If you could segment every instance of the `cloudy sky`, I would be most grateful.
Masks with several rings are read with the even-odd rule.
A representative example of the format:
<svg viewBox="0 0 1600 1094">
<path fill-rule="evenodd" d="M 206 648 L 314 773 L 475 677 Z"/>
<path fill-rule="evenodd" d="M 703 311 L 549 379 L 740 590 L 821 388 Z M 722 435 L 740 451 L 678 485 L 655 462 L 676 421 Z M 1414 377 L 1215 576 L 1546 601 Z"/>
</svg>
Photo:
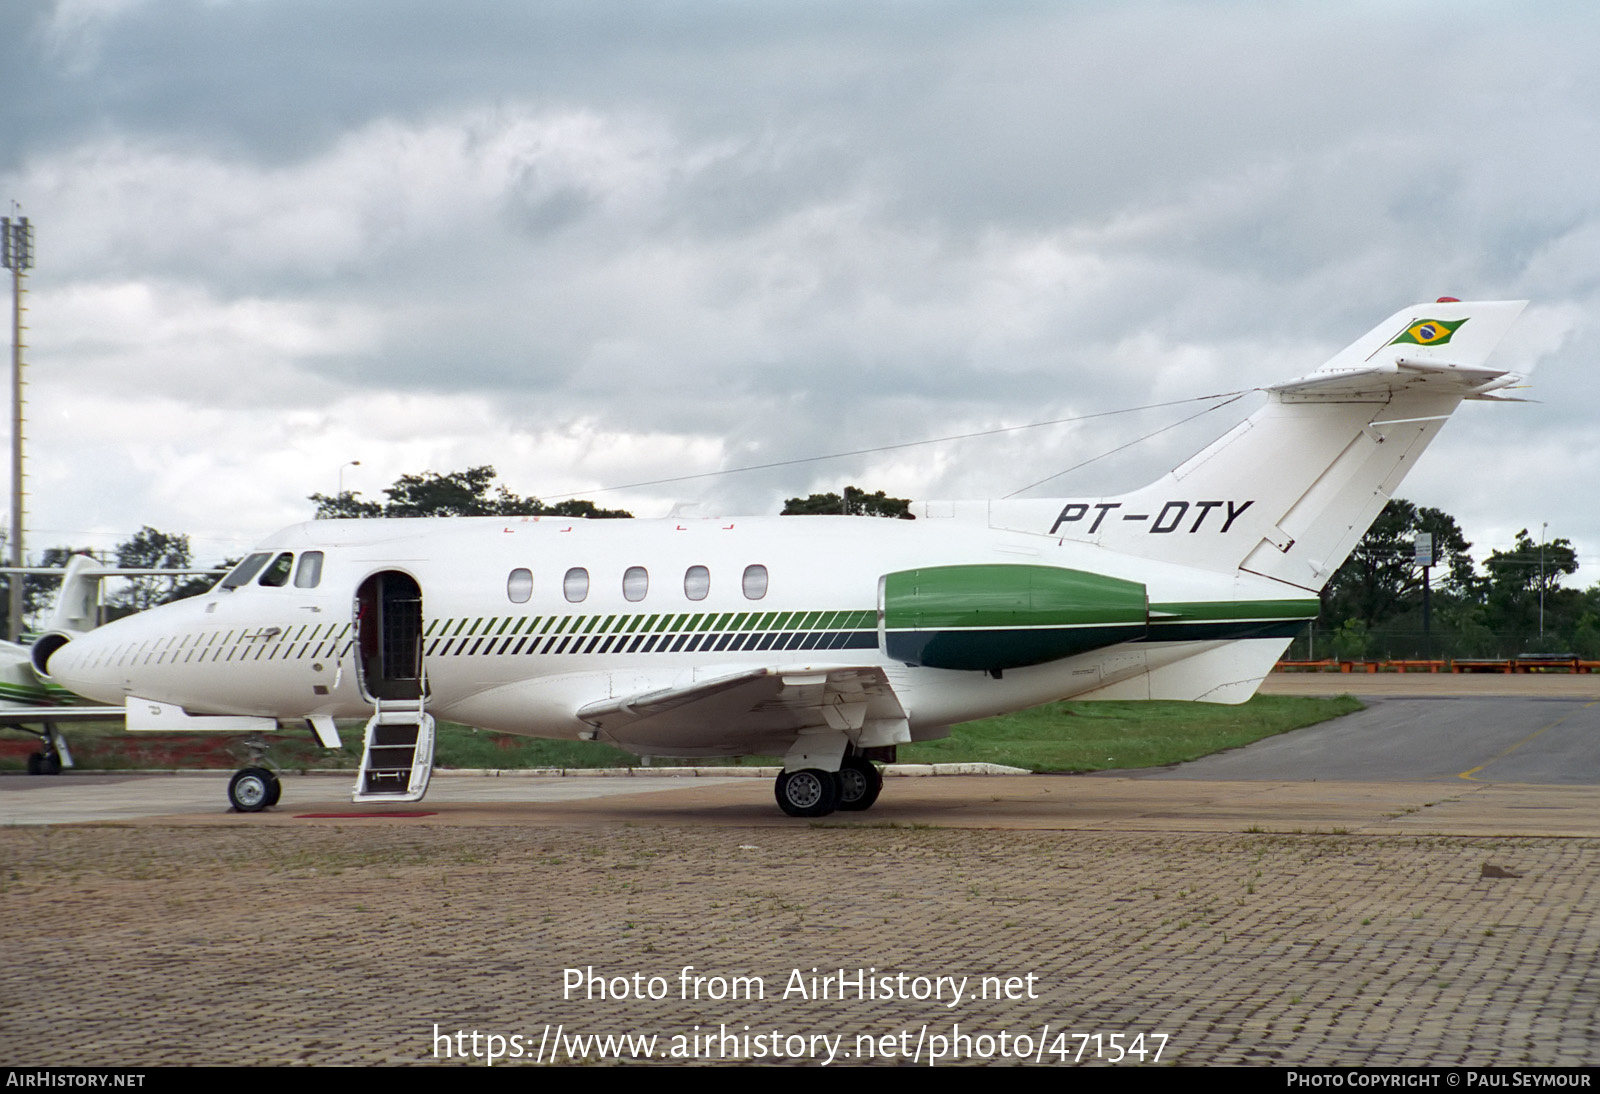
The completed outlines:
<svg viewBox="0 0 1600 1094">
<path fill-rule="evenodd" d="M 1188 404 L 944 445 L 599 493 L 603 488 L 1234 391 L 1305 373 L 1394 311 L 1437 296 L 1534 301 L 1495 362 L 1530 372 L 1532 405 L 1468 404 L 1401 493 L 1457 515 L 1480 554 L 1542 524 L 1579 545 L 1584 586 L 1600 580 L 1600 512 L 1586 488 L 1600 479 L 1600 370 L 1592 365 L 1600 281 L 1600 9 L 1589 3 L 1285 3 L 571 2 L 260 0 L 12 0 L 0 49 L 0 195 L 35 221 L 39 257 L 29 283 L 29 545 L 110 545 L 146 524 L 192 535 L 201 562 L 244 551 L 258 536 L 311 515 L 307 495 L 345 486 L 373 497 L 402 473 L 493 464 L 511 490 L 551 499 L 573 493 L 654 517 L 687 500 L 720 512 L 776 512 L 785 496 L 854 483 L 918 498 L 1001 496 L 1196 412 Z M 1241 403 L 1062 477 L 1033 494 L 1113 492 L 1162 472 L 1227 425 Z"/>
</svg>

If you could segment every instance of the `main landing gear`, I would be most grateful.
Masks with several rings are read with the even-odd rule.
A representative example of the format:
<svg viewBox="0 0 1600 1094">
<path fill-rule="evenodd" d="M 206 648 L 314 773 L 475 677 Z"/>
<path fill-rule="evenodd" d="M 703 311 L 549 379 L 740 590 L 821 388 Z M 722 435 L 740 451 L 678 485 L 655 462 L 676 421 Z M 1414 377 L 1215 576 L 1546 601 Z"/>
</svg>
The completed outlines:
<svg viewBox="0 0 1600 1094">
<path fill-rule="evenodd" d="M 14 727 L 22 731 L 30 733 L 40 738 L 41 750 L 29 755 L 27 761 L 27 774 L 32 775 L 57 775 L 64 767 L 72 767 L 71 757 L 65 739 L 53 723 L 46 723 L 41 731 L 25 726 Z"/>
<path fill-rule="evenodd" d="M 882 773 L 874 764 L 860 756 L 844 757 L 839 772 L 830 772 L 817 769 L 804 769 L 780 773 L 775 784 L 776 802 L 787 815 L 799 817 L 818 817 L 828 815 L 836 810 L 859 811 L 869 809 L 876 801 L 882 789 Z"/>
</svg>

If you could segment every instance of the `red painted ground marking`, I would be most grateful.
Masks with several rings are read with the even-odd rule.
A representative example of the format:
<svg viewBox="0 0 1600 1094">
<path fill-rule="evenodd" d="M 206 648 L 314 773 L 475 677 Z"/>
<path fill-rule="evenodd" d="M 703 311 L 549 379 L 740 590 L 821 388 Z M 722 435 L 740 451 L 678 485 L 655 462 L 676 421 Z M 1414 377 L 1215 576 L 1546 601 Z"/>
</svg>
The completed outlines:
<svg viewBox="0 0 1600 1094">
<path fill-rule="evenodd" d="M 294 819 L 365 819 L 388 818 L 416 818 L 437 815 L 434 811 L 412 811 L 410 812 L 359 813 L 311 813 L 294 815 Z"/>
</svg>

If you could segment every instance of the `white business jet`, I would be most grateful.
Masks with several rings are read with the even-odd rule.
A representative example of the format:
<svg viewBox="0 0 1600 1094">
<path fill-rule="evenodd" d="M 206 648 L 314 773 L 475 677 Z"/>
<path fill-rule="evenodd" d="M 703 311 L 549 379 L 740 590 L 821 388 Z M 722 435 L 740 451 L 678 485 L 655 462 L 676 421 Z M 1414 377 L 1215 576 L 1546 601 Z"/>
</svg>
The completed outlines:
<svg viewBox="0 0 1600 1094">
<path fill-rule="evenodd" d="M 1484 363 L 1525 304 L 1444 300 L 1400 311 L 1308 376 L 1268 388 L 1264 407 L 1153 485 L 1117 497 L 925 503 L 914 521 L 815 517 L 585 521 L 571 518 L 323 520 L 274 534 L 208 593 L 81 634 L 47 633 L 33 649 L 40 676 L 98 701 L 126 705 L 129 729 L 268 730 L 303 721 L 332 747 L 334 718 L 368 718 L 355 800 L 418 801 L 429 783 L 435 717 L 512 734 L 605 741 L 641 755 L 689 757 L 782 754 L 775 798 L 787 814 L 810 817 L 871 807 L 882 785 L 876 766 L 900 745 L 945 736 L 950 725 L 1065 698 L 1243 703 L 1319 607 L 1318 594 L 1462 399 L 1495 399 L 1520 378 Z M 273 805 L 281 789 L 271 770 L 250 766 L 232 777 L 231 804 L 245 812 Z"/>
<path fill-rule="evenodd" d="M 39 675 L 33 667 L 34 649 L 11 641 L 0 641 L 0 728 L 25 732 L 39 739 L 40 749 L 28 756 L 27 770 L 30 775 L 53 775 L 75 765 L 68 744 L 57 722 L 117 721 L 125 718 L 124 706 L 89 706 L 77 695 Z M 218 575 L 223 571 L 191 568 L 136 568 L 104 567 L 89 555 L 73 555 L 63 567 L 0 567 L 0 572 L 13 577 L 32 575 L 61 578 L 61 587 L 44 633 L 79 635 L 99 624 L 101 583 L 108 578 L 132 578 L 154 576 Z"/>
</svg>

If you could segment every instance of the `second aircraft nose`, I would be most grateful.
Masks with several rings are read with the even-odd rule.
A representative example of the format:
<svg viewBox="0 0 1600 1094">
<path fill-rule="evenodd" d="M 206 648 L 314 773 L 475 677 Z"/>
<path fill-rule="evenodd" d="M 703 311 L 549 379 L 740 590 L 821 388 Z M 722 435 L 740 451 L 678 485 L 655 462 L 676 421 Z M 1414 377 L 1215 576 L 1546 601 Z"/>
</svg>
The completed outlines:
<svg viewBox="0 0 1600 1094">
<path fill-rule="evenodd" d="M 30 655 L 34 670 L 44 682 L 57 685 L 85 698 L 108 703 L 121 703 L 128 693 L 110 655 L 115 643 L 115 636 L 110 632 L 119 625 L 115 624 L 81 635 L 47 634 L 35 643 Z"/>
</svg>

